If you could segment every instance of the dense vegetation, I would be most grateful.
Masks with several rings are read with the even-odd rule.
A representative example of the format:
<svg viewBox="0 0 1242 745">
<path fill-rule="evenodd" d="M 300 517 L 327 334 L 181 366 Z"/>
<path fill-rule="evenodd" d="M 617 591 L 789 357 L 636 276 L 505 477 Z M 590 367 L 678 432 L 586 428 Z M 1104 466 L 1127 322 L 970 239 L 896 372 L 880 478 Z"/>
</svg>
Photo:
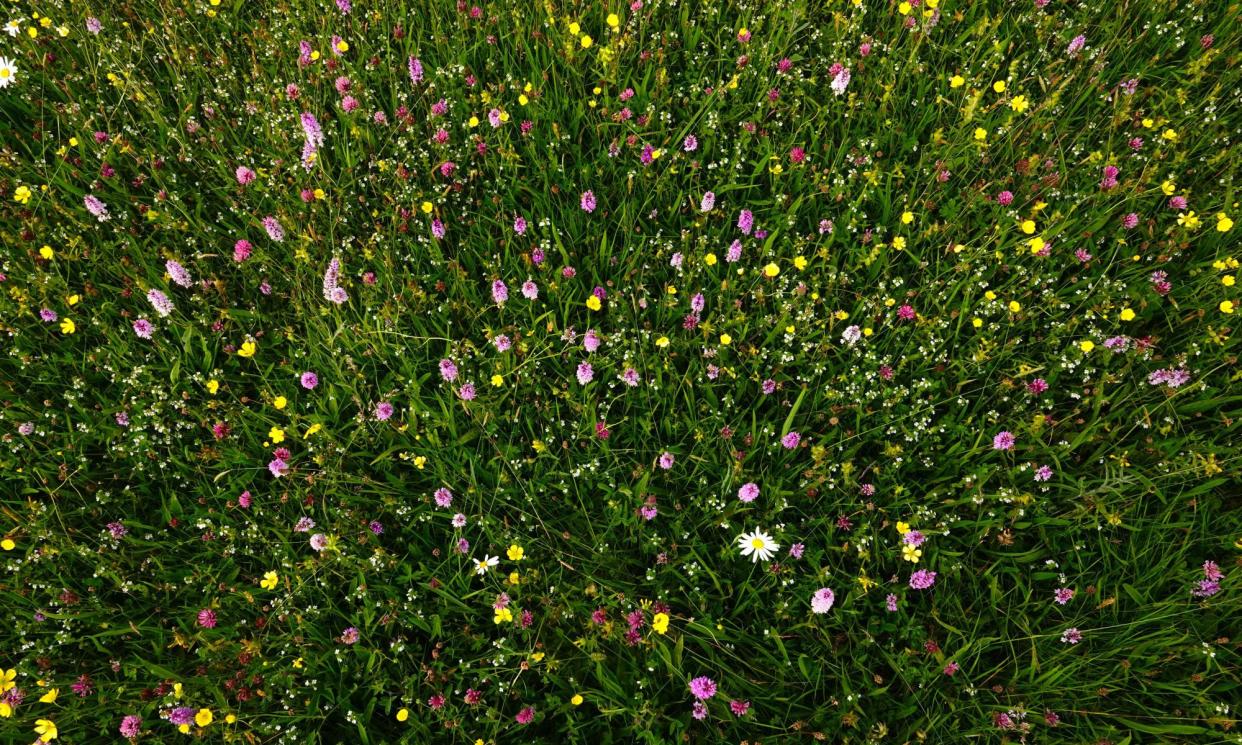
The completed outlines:
<svg viewBox="0 0 1242 745">
<path fill-rule="evenodd" d="M 369 0 L 55 0 L 7 3 L 0 45 L 0 584 L 0 741 L 327 743 L 1241 742 L 1242 499 L 1239 487 L 1238 240 L 1242 70 L 1240 7 L 1222 2 L 1019 0 L 560 3 Z"/>
</svg>

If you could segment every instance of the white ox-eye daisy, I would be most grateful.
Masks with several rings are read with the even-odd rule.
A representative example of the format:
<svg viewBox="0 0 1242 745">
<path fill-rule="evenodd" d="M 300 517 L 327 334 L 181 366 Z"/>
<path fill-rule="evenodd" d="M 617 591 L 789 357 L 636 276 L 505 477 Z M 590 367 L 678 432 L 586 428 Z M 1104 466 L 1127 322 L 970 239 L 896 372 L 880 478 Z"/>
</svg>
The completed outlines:
<svg viewBox="0 0 1242 745">
<path fill-rule="evenodd" d="M 4 88 L 9 86 L 14 81 L 16 73 L 16 68 L 13 61 L 5 57 L 0 57 L 0 88 Z"/>
<path fill-rule="evenodd" d="M 780 547 L 767 532 L 756 528 L 753 532 L 741 534 L 737 540 L 742 556 L 750 556 L 753 562 L 768 561 Z"/>
<path fill-rule="evenodd" d="M 475 565 L 475 571 L 477 575 L 485 575 L 490 568 L 498 565 L 499 561 L 499 557 L 495 556 L 489 556 L 485 555 L 483 560 L 474 559 Z"/>
</svg>

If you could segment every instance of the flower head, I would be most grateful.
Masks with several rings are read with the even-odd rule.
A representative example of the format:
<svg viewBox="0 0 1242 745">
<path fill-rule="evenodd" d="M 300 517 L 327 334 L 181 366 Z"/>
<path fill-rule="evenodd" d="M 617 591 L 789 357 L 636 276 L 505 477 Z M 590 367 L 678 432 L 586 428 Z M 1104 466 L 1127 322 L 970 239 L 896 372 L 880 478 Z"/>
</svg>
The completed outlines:
<svg viewBox="0 0 1242 745">
<path fill-rule="evenodd" d="M 779 544 L 775 542 L 771 536 L 761 529 L 757 529 L 749 533 L 743 533 L 736 539 L 742 555 L 751 557 L 753 562 L 769 561 L 780 548 Z"/>
</svg>

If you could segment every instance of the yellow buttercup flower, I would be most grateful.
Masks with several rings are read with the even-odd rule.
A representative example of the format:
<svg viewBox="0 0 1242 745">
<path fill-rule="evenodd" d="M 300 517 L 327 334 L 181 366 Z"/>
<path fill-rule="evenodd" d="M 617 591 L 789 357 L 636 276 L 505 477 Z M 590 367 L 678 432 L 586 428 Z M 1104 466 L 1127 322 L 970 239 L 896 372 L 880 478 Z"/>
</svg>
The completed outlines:
<svg viewBox="0 0 1242 745">
<path fill-rule="evenodd" d="M 5 538 L 0 541 L 0 549 L 3 549 L 5 551 L 13 551 L 16 547 L 16 543 L 10 538 Z"/>
<path fill-rule="evenodd" d="M 1093 341 L 1089 340 L 1085 340 L 1079 343 L 1079 347 L 1083 353 L 1090 353 L 1094 349 L 1095 345 Z"/>
<path fill-rule="evenodd" d="M 1221 212 L 1216 215 L 1217 224 L 1216 225 L 1216 230 L 1220 232 L 1228 232 L 1233 226 L 1233 221 L 1225 213 Z"/>
<path fill-rule="evenodd" d="M 491 378 L 491 384 L 496 387 L 501 387 L 504 383 L 503 377 L 499 374 L 494 374 Z"/>
<path fill-rule="evenodd" d="M 1235 304 L 1231 301 L 1225 300 L 1220 303 L 1218 307 L 1221 312 L 1227 314 L 1232 314 L 1235 309 Z"/>
<path fill-rule="evenodd" d="M 717 262 L 717 256 L 713 253 L 709 253 L 704 256 L 704 263 L 709 266 L 714 266 Z"/>
<path fill-rule="evenodd" d="M 667 632 L 670 619 L 668 615 L 664 613 L 657 613 L 653 616 L 652 623 L 652 627 L 655 632 L 661 635 L 665 635 Z"/>
<path fill-rule="evenodd" d="M 44 245 L 39 249 L 39 253 L 41 257 L 45 260 L 52 260 L 55 255 L 53 251 L 50 246 Z"/>
<path fill-rule="evenodd" d="M 901 236 L 895 236 L 892 241 L 892 246 L 894 250 L 901 251 L 906 247 L 906 239 Z"/>
<path fill-rule="evenodd" d="M 598 296 L 592 294 L 586 301 L 586 307 L 593 311 L 600 311 L 602 304 Z"/>
<path fill-rule="evenodd" d="M 194 715 L 195 723 L 200 727 L 205 727 L 211 724 L 213 720 L 213 715 L 210 709 L 202 708 Z"/>
<path fill-rule="evenodd" d="M 208 380 L 205 386 L 209 394 L 215 395 L 219 389 L 220 384 L 218 380 L 212 379 Z"/>
<path fill-rule="evenodd" d="M 406 708 L 401 708 L 396 714 L 396 720 L 399 722 L 404 722 L 408 720 L 409 716 L 409 710 Z"/>
<path fill-rule="evenodd" d="M 1003 93 L 1006 89 L 1006 81 L 1000 80 L 994 83 L 992 87 L 996 93 Z"/>
<path fill-rule="evenodd" d="M 44 743 L 58 738 L 58 731 L 56 725 L 51 720 L 45 719 L 38 719 L 35 724 L 34 731 Z"/>
<path fill-rule="evenodd" d="M 275 571 L 269 571 L 264 574 L 263 580 L 261 580 L 260 585 L 263 589 L 270 590 L 274 589 L 278 586 L 279 578 Z"/>
<path fill-rule="evenodd" d="M 1134 311 L 1130 308 L 1123 308 L 1120 313 L 1119 316 L 1122 321 L 1130 321 L 1134 319 L 1136 315 Z"/>
<path fill-rule="evenodd" d="M 911 530 L 909 524 L 903 521 L 898 521 L 895 526 L 896 530 L 899 534 L 903 536 Z"/>
<path fill-rule="evenodd" d="M 1010 106 L 1015 112 L 1020 113 L 1024 112 L 1029 107 L 1029 103 L 1024 95 L 1017 95 L 1010 102 Z"/>
<path fill-rule="evenodd" d="M 609 13 L 606 19 L 607 24 L 615 29 L 619 25 L 620 21 L 619 16 L 615 13 Z"/>
<path fill-rule="evenodd" d="M 59 692 L 59 688 L 52 688 L 38 699 L 40 703 L 52 703 L 57 700 Z"/>
<path fill-rule="evenodd" d="M 1030 235 L 1034 233 L 1036 229 L 1036 223 L 1032 220 L 1029 219 L 1021 221 L 1020 228 L 1024 234 Z"/>
<path fill-rule="evenodd" d="M 257 347 L 256 343 L 253 341 L 245 341 L 237 353 L 241 357 L 249 358 L 253 357 L 256 351 Z"/>
<path fill-rule="evenodd" d="M 774 263 L 769 263 L 763 267 L 763 272 L 765 276 L 771 278 L 776 277 L 779 273 L 779 266 Z"/>
<path fill-rule="evenodd" d="M 722 345 L 726 346 L 730 345 L 732 341 L 732 338 L 728 333 L 720 335 L 719 340 Z"/>
<path fill-rule="evenodd" d="M 497 625 L 504 622 L 509 622 L 513 620 L 513 615 L 511 610 L 507 607 L 504 608 L 496 609 L 494 613 L 493 623 Z"/>
<path fill-rule="evenodd" d="M 60 329 L 62 333 L 67 335 L 72 334 L 76 331 L 76 325 L 73 320 L 69 318 L 64 318 L 60 324 Z"/>
<path fill-rule="evenodd" d="M 511 544 L 508 548 L 506 554 L 509 559 L 513 561 L 519 561 L 523 558 L 525 553 L 523 548 L 516 544 Z"/>
<path fill-rule="evenodd" d="M 960 75 L 954 74 L 950 79 L 950 87 L 954 89 L 960 87 L 965 84 L 965 79 Z"/>
<path fill-rule="evenodd" d="M 24 185 L 20 185 L 15 190 L 13 195 L 14 200 L 24 205 L 28 203 L 32 195 L 31 189 Z"/>
<path fill-rule="evenodd" d="M 585 698 L 580 694 L 575 694 L 571 697 L 570 701 L 573 706 L 578 706 L 582 704 Z"/>
<path fill-rule="evenodd" d="M 902 224 L 906 224 L 907 225 L 913 222 L 914 218 L 913 212 L 908 210 L 903 212 L 900 218 Z"/>
<path fill-rule="evenodd" d="M 280 444 L 285 438 L 285 434 L 283 430 L 278 427 L 274 426 L 270 428 L 268 435 L 269 440 L 273 443 Z"/>
<path fill-rule="evenodd" d="M 655 342 L 656 346 L 662 348 L 667 347 L 670 342 L 669 338 L 666 336 L 660 336 Z"/>
<path fill-rule="evenodd" d="M 286 397 L 282 396 L 276 396 L 273 400 L 273 406 L 279 410 L 283 410 L 287 405 L 287 401 Z"/>
<path fill-rule="evenodd" d="M 1008 305 L 1010 312 L 1014 313 L 1018 313 L 1021 309 L 1021 304 L 1017 301 L 1010 301 Z"/>
</svg>

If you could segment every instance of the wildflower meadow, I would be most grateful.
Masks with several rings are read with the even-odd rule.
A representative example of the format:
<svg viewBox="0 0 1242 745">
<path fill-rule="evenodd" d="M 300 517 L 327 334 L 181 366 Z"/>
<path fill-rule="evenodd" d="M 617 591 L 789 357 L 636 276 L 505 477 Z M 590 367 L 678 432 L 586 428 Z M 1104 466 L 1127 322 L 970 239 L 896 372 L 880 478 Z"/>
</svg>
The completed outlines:
<svg viewBox="0 0 1242 745">
<path fill-rule="evenodd" d="M 0 743 L 584 743 L 1069 743 L 1087 745 L 1242 743 L 1242 411 L 1239 164 L 1242 160 L 1242 6 L 1226 0 L 183 0 L 10 0 L 0 17 Z"/>
</svg>

